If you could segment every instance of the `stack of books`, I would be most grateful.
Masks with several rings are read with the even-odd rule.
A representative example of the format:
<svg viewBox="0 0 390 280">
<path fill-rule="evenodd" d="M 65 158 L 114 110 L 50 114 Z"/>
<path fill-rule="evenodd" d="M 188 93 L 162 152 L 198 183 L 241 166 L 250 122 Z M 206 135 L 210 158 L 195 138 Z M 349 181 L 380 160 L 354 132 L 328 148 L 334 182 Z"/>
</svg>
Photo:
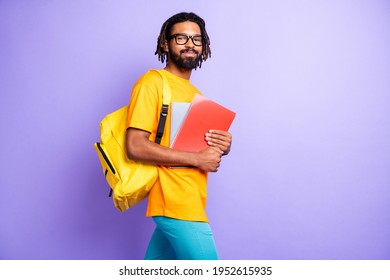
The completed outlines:
<svg viewBox="0 0 390 280">
<path fill-rule="evenodd" d="M 175 102 L 171 103 L 171 120 L 170 143 L 170 147 L 173 149 L 193 152 L 197 152 L 205 149 L 208 145 L 205 139 L 205 134 L 210 130 L 219 130 L 228 131 L 236 115 L 236 113 L 201 95 L 196 94 L 192 103 L 187 103 Z"/>
</svg>

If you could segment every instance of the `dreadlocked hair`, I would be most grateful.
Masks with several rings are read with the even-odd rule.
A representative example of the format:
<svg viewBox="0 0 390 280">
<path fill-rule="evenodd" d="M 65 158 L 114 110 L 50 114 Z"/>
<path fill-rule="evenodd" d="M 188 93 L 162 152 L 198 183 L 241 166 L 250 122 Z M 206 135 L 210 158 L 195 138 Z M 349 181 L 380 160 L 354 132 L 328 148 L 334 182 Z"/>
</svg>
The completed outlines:
<svg viewBox="0 0 390 280">
<path fill-rule="evenodd" d="M 157 41 L 157 47 L 155 55 L 158 55 L 158 60 L 163 63 L 168 60 L 168 56 L 166 52 L 163 47 L 166 41 L 170 39 L 171 32 L 174 25 L 178 23 L 189 21 L 196 23 L 200 27 L 201 33 L 203 37 L 202 44 L 202 54 L 199 60 L 198 66 L 201 67 L 203 61 L 206 61 L 210 56 L 211 58 L 210 40 L 205 27 L 205 22 L 202 18 L 195 14 L 191 12 L 191 13 L 182 12 L 175 15 L 171 17 L 163 24 L 159 35 Z"/>
</svg>

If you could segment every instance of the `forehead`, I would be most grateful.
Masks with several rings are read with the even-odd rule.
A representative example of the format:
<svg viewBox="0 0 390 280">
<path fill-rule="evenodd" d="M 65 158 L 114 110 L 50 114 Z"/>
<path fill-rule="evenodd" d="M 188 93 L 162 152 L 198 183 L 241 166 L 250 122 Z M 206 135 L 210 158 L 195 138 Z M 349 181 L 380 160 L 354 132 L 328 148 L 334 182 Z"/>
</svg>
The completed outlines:
<svg viewBox="0 0 390 280">
<path fill-rule="evenodd" d="M 182 22 L 174 24 L 171 31 L 171 34 L 184 33 L 190 35 L 201 34 L 201 32 L 200 28 L 197 23 L 189 21 L 184 21 L 186 22 Z"/>
</svg>

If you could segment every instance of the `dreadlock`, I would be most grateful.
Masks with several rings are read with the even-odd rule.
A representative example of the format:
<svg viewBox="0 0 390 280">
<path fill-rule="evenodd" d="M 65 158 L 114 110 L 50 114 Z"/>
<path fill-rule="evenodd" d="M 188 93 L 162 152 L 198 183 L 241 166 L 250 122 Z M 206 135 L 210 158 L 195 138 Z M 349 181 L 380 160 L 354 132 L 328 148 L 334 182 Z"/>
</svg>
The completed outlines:
<svg viewBox="0 0 390 280">
<path fill-rule="evenodd" d="M 197 15 L 191 12 L 191 13 L 182 12 L 175 15 L 171 17 L 163 24 L 159 35 L 157 41 L 157 47 L 155 55 L 158 55 L 158 60 L 164 63 L 168 58 L 167 54 L 163 48 L 166 40 L 167 42 L 171 34 L 172 28 L 176 23 L 179 23 L 189 21 L 196 23 L 200 27 L 201 33 L 203 37 L 202 44 L 202 54 L 199 61 L 199 69 L 201 66 L 203 61 L 206 61 L 210 56 L 211 58 L 210 40 L 205 27 L 205 21 Z"/>
</svg>

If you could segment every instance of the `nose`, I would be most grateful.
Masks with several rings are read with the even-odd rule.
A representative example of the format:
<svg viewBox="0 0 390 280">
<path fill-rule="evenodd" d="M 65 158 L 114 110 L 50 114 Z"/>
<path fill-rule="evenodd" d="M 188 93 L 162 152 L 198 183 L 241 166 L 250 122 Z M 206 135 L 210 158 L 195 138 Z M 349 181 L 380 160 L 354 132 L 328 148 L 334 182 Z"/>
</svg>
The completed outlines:
<svg viewBox="0 0 390 280">
<path fill-rule="evenodd" d="M 193 37 L 191 36 L 190 35 L 185 45 L 189 47 L 194 47 L 195 45 L 193 42 Z"/>
</svg>

